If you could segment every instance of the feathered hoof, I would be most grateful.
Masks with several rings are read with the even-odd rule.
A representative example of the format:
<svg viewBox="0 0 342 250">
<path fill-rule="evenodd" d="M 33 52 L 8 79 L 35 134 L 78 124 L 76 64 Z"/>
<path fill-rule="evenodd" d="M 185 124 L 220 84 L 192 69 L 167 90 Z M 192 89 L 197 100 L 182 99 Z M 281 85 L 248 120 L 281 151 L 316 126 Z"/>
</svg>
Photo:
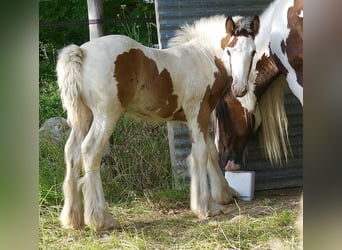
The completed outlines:
<svg viewBox="0 0 342 250">
<path fill-rule="evenodd" d="M 193 208 L 193 211 L 201 221 L 202 220 L 208 219 L 208 217 L 212 217 L 230 213 L 235 210 L 235 207 L 230 205 L 223 205 L 219 204 L 212 200 L 210 200 L 208 210 L 194 210 Z"/>
<path fill-rule="evenodd" d="M 105 214 L 103 218 L 99 219 L 95 219 L 93 218 L 85 223 L 90 228 L 96 231 L 102 231 L 113 230 L 121 228 L 120 224 L 115 220 L 108 214 Z"/>
<path fill-rule="evenodd" d="M 209 206 L 208 217 L 218 216 L 219 215 L 228 214 L 235 210 L 235 206 L 225 205 L 218 204 L 212 200 L 209 202 Z"/>
<path fill-rule="evenodd" d="M 84 226 L 83 216 L 83 212 L 77 211 L 69 211 L 69 212 L 64 209 L 63 210 L 60 217 L 60 221 L 63 228 L 68 229 L 73 229 L 77 230 L 83 228 Z"/>
<path fill-rule="evenodd" d="M 223 184 L 222 190 L 220 192 L 212 193 L 212 197 L 215 202 L 222 205 L 225 205 L 230 203 L 233 202 L 233 197 L 236 196 L 236 192 L 231 188 L 229 186 L 227 182 L 226 181 L 224 186 Z"/>
</svg>

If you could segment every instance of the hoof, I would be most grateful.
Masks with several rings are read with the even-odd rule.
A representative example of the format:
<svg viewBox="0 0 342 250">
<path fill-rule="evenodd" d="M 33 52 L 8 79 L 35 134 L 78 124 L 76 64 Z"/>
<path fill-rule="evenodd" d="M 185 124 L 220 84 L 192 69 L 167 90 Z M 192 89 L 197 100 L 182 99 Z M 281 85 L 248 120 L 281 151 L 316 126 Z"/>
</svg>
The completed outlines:
<svg viewBox="0 0 342 250">
<path fill-rule="evenodd" d="M 198 209 L 196 210 L 192 209 L 192 210 L 197 216 L 200 220 L 204 220 L 208 218 L 208 217 L 212 217 L 216 216 L 230 213 L 235 210 L 235 208 L 234 206 L 226 205 L 222 205 L 217 203 L 213 200 L 210 200 L 208 210 L 203 209 L 205 210 Z"/>
<path fill-rule="evenodd" d="M 86 225 L 90 228 L 96 231 L 100 231 L 113 230 L 120 228 L 121 228 L 120 224 L 115 220 L 108 214 L 107 213 L 104 217 L 95 219 L 96 218 L 93 218 L 89 221 L 86 222 Z"/>
<path fill-rule="evenodd" d="M 60 221 L 63 228 L 68 229 L 76 229 L 74 230 L 80 229 L 84 227 L 83 214 L 83 212 L 70 210 L 71 211 L 67 211 L 67 209 L 63 209 L 60 217 Z"/>
<path fill-rule="evenodd" d="M 226 214 L 228 214 L 235 210 L 235 207 L 233 206 L 217 204 L 216 202 L 212 201 L 210 201 L 209 208 L 208 216 L 212 217 L 215 216 Z"/>
<path fill-rule="evenodd" d="M 235 193 L 233 189 L 229 187 L 228 183 L 226 181 L 224 186 L 223 184 L 222 190 L 219 192 L 213 193 L 212 196 L 213 200 L 217 203 L 223 205 L 225 205 L 231 203 L 233 200 L 234 193 Z"/>
</svg>

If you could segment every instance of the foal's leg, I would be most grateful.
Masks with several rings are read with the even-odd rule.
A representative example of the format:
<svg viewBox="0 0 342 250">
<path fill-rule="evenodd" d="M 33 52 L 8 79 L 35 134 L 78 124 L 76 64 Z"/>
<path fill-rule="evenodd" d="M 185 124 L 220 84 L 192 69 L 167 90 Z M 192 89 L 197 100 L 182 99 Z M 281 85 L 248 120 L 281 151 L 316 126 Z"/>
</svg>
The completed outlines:
<svg viewBox="0 0 342 250">
<path fill-rule="evenodd" d="M 227 204 L 231 202 L 233 198 L 232 190 L 231 189 L 228 184 L 227 180 L 225 179 L 219 166 L 218 159 L 218 153 L 213 141 L 209 134 L 207 135 L 208 153 L 208 160 L 207 169 L 209 174 L 210 180 L 211 194 L 214 201 L 219 204 Z"/>
<path fill-rule="evenodd" d="M 189 161 L 191 177 L 191 208 L 194 213 L 201 219 L 206 218 L 209 214 L 209 204 L 210 194 L 208 184 L 206 168 L 206 164 L 208 160 L 207 146 L 204 139 L 203 134 L 199 130 L 197 126 L 193 127 L 189 126 L 191 133 L 193 142 L 192 145 L 191 153 L 189 157 Z"/>
<path fill-rule="evenodd" d="M 116 123 L 121 114 L 117 114 L 113 113 L 108 113 L 104 116 L 100 115 L 94 115 L 93 123 L 87 136 L 82 144 L 82 156 L 85 174 L 80 183 L 81 184 L 84 197 L 84 216 L 85 224 L 96 230 L 100 230 L 113 229 L 119 227 L 119 225 L 110 215 L 104 195 L 102 185 L 100 174 L 100 164 L 104 149 L 107 142 L 114 129 Z"/>
<path fill-rule="evenodd" d="M 77 184 L 82 166 L 81 155 L 81 144 L 84 138 L 84 135 L 82 131 L 77 129 L 72 129 L 72 130 L 65 146 L 66 175 L 63 185 L 64 201 L 64 205 L 61 213 L 60 220 L 63 227 L 76 229 L 81 227 L 84 225 L 83 218 L 83 209 L 80 190 L 78 189 Z"/>
</svg>

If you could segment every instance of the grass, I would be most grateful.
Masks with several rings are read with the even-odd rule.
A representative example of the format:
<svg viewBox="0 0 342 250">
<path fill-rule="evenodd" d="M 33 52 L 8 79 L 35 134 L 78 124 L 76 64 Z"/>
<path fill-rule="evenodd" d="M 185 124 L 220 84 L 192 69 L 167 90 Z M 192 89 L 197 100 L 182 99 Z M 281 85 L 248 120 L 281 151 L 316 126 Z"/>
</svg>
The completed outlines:
<svg viewBox="0 0 342 250">
<path fill-rule="evenodd" d="M 40 137 L 40 162 L 39 249 L 201 249 L 297 249 L 300 241 L 295 229 L 300 189 L 279 190 L 263 192 L 257 192 L 252 202 L 237 201 L 229 205 L 230 213 L 205 220 L 200 220 L 190 211 L 189 196 L 189 189 L 179 190 L 175 189 L 172 177 L 166 126 L 134 121 L 127 117 L 123 117 L 117 126 L 102 162 L 101 171 L 105 194 L 112 215 L 122 225 L 120 230 L 100 232 L 96 232 L 88 228 L 80 230 L 68 230 L 62 229 L 58 220 L 63 204 L 63 198 L 61 188 L 64 176 L 64 171 L 63 149 L 67 134 L 62 142 L 56 143 L 45 137 Z"/>
<path fill-rule="evenodd" d="M 122 229 L 114 231 L 95 232 L 87 228 L 79 231 L 62 229 L 57 219 L 62 206 L 52 206 L 40 208 L 40 249 L 270 249 L 281 241 L 285 249 L 297 249 L 299 239 L 294 227 L 297 214 L 297 200 L 300 190 L 291 190 L 292 194 L 278 196 L 271 195 L 267 192 L 259 192 L 253 202 L 245 202 L 239 201 L 230 205 L 232 210 L 229 214 L 201 221 L 194 216 L 189 209 L 188 191 L 164 190 L 166 191 L 151 191 L 143 196 L 128 199 L 128 200 L 110 204 L 110 211 L 121 224 Z"/>
</svg>

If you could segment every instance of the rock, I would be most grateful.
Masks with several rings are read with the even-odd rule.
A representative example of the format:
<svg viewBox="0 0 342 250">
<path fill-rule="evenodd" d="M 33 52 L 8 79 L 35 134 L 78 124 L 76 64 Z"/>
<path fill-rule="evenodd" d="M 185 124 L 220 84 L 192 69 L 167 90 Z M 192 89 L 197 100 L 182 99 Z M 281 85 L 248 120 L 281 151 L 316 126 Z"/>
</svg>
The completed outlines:
<svg viewBox="0 0 342 250">
<path fill-rule="evenodd" d="M 67 137 L 70 132 L 70 128 L 67 122 L 67 120 L 62 117 L 52 117 L 54 118 L 50 118 L 43 123 L 39 130 L 40 139 L 44 139 L 52 142 L 59 143 L 63 142 L 64 140 L 62 139 L 67 139 Z M 104 156 L 102 157 L 109 157 L 111 156 L 111 152 L 109 143 L 107 142 L 104 152 Z"/>
<path fill-rule="evenodd" d="M 60 144 L 65 137 L 65 136 L 67 132 L 68 134 L 70 129 L 67 122 L 63 117 L 52 117 L 54 118 L 50 118 L 44 122 L 42 126 L 40 127 L 39 132 L 40 137 L 44 137 L 46 139 L 50 139 L 55 142 Z"/>
</svg>

